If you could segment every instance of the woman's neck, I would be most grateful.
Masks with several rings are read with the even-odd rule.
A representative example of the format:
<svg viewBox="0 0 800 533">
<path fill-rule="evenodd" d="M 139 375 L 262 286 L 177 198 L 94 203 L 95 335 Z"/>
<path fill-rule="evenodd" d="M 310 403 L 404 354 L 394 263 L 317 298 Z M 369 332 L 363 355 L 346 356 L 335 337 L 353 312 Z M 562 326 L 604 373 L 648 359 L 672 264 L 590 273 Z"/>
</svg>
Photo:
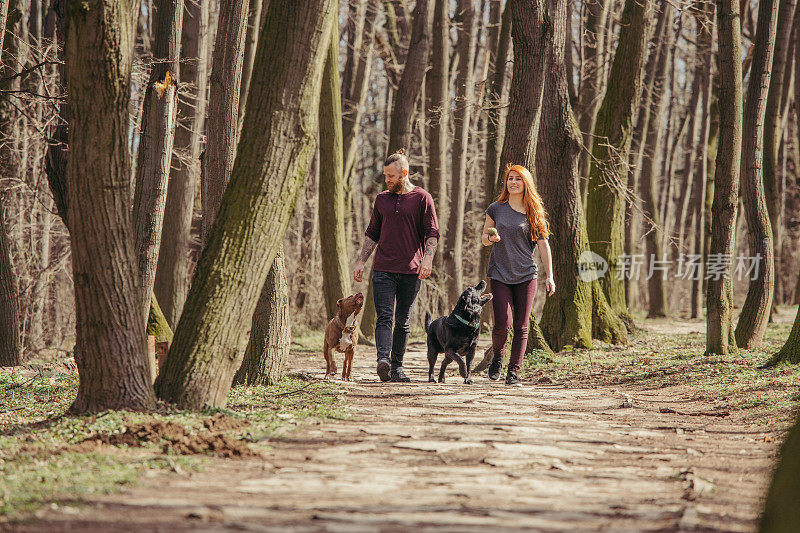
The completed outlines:
<svg viewBox="0 0 800 533">
<path fill-rule="evenodd" d="M 508 200 L 509 205 L 514 209 L 518 211 L 525 211 L 525 207 L 524 203 L 523 194 L 519 193 L 517 194 L 510 194 Z"/>
</svg>

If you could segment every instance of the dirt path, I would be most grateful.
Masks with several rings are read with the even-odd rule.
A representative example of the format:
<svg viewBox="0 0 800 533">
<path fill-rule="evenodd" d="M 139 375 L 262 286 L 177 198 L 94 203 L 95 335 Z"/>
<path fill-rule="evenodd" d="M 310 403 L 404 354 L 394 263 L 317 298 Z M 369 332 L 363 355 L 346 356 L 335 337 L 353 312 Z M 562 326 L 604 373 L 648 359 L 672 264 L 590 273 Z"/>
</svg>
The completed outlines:
<svg viewBox="0 0 800 533">
<path fill-rule="evenodd" d="M 508 387 L 480 378 L 470 387 L 453 375 L 446 385 L 425 384 L 423 344 L 411 344 L 406 366 L 413 384 L 379 384 L 374 376 L 371 351 L 363 348 L 356 358 L 355 383 L 348 385 L 352 419 L 307 426 L 277 439 L 263 461 L 222 461 L 203 473 L 186 476 L 161 474 L 135 489 L 116 495 L 96 497 L 85 507 L 47 510 L 40 521 L 16 530 L 50 532 L 77 529 L 93 531 L 286 531 L 364 532 L 375 531 L 453 531 L 538 530 L 753 531 L 776 444 L 766 441 L 763 427 L 737 425 L 735 417 L 694 416 L 659 412 L 664 406 L 684 413 L 707 409 L 661 391 L 629 392 L 604 389 L 568 389 L 557 384 Z M 319 374 L 321 362 L 315 358 L 296 359 L 297 369 Z"/>
</svg>

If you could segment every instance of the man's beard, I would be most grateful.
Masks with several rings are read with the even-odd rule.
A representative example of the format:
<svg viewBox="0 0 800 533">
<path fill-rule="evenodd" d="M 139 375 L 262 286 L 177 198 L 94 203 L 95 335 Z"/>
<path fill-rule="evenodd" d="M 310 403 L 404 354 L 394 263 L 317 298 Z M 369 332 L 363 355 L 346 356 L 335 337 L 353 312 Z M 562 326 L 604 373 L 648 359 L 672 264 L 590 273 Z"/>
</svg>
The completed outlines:
<svg viewBox="0 0 800 533">
<path fill-rule="evenodd" d="M 400 194 L 403 191 L 404 187 L 404 183 L 402 180 L 389 187 L 389 191 L 396 194 Z"/>
</svg>

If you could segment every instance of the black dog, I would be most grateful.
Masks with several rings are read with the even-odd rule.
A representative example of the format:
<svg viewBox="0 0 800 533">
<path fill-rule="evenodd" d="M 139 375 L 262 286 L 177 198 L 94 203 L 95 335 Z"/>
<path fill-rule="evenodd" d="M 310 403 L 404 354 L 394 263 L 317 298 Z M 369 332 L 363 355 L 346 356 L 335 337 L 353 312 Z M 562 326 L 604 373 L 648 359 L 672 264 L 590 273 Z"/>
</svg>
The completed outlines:
<svg viewBox="0 0 800 533">
<path fill-rule="evenodd" d="M 465 384 L 471 384 L 470 368 L 474 356 L 479 334 L 479 321 L 483 306 L 492 299 L 492 294 L 482 295 L 486 287 L 486 281 L 481 281 L 477 286 L 470 287 L 463 292 L 451 314 L 447 316 L 441 317 L 432 322 L 430 313 L 426 311 L 425 322 L 425 329 L 427 336 L 429 371 L 429 382 L 435 382 L 434 375 L 434 367 L 439 353 L 444 352 L 445 356 L 440 371 L 438 380 L 441 384 L 445 382 L 445 369 L 451 360 L 456 361 L 459 366 L 460 375 L 465 378 Z"/>
</svg>

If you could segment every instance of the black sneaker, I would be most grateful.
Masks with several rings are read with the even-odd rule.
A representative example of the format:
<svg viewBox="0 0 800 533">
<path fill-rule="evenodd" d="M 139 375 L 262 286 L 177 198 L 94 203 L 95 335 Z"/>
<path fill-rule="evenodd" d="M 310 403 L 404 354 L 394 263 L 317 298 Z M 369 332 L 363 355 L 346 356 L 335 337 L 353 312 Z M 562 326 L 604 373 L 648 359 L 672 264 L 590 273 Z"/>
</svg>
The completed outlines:
<svg viewBox="0 0 800 533">
<path fill-rule="evenodd" d="M 405 374 L 402 367 L 399 367 L 391 371 L 391 376 L 390 380 L 393 382 L 401 382 L 406 383 L 412 381 Z"/>
<path fill-rule="evenodd" d="M 520 384 L 520 381 L 515 371 L 508 371 L 508 372 L 505 383 L 507 385 L 515 385 Z"/>
<path fill-rule="evenodd" d="M 488 369 L 488 377 L 490 380 L 497 381 L 500 377 L 501 368 L 502 364 L 502 357 L 494 357 Z"/>
<path fill-rule="evenodd" d="M 377 373 L 379 377 L 382 382 L 386 382 L 390 380 L 391 365 L 388 358 L 380 358 L 377 363 Z"/>
</svg>

